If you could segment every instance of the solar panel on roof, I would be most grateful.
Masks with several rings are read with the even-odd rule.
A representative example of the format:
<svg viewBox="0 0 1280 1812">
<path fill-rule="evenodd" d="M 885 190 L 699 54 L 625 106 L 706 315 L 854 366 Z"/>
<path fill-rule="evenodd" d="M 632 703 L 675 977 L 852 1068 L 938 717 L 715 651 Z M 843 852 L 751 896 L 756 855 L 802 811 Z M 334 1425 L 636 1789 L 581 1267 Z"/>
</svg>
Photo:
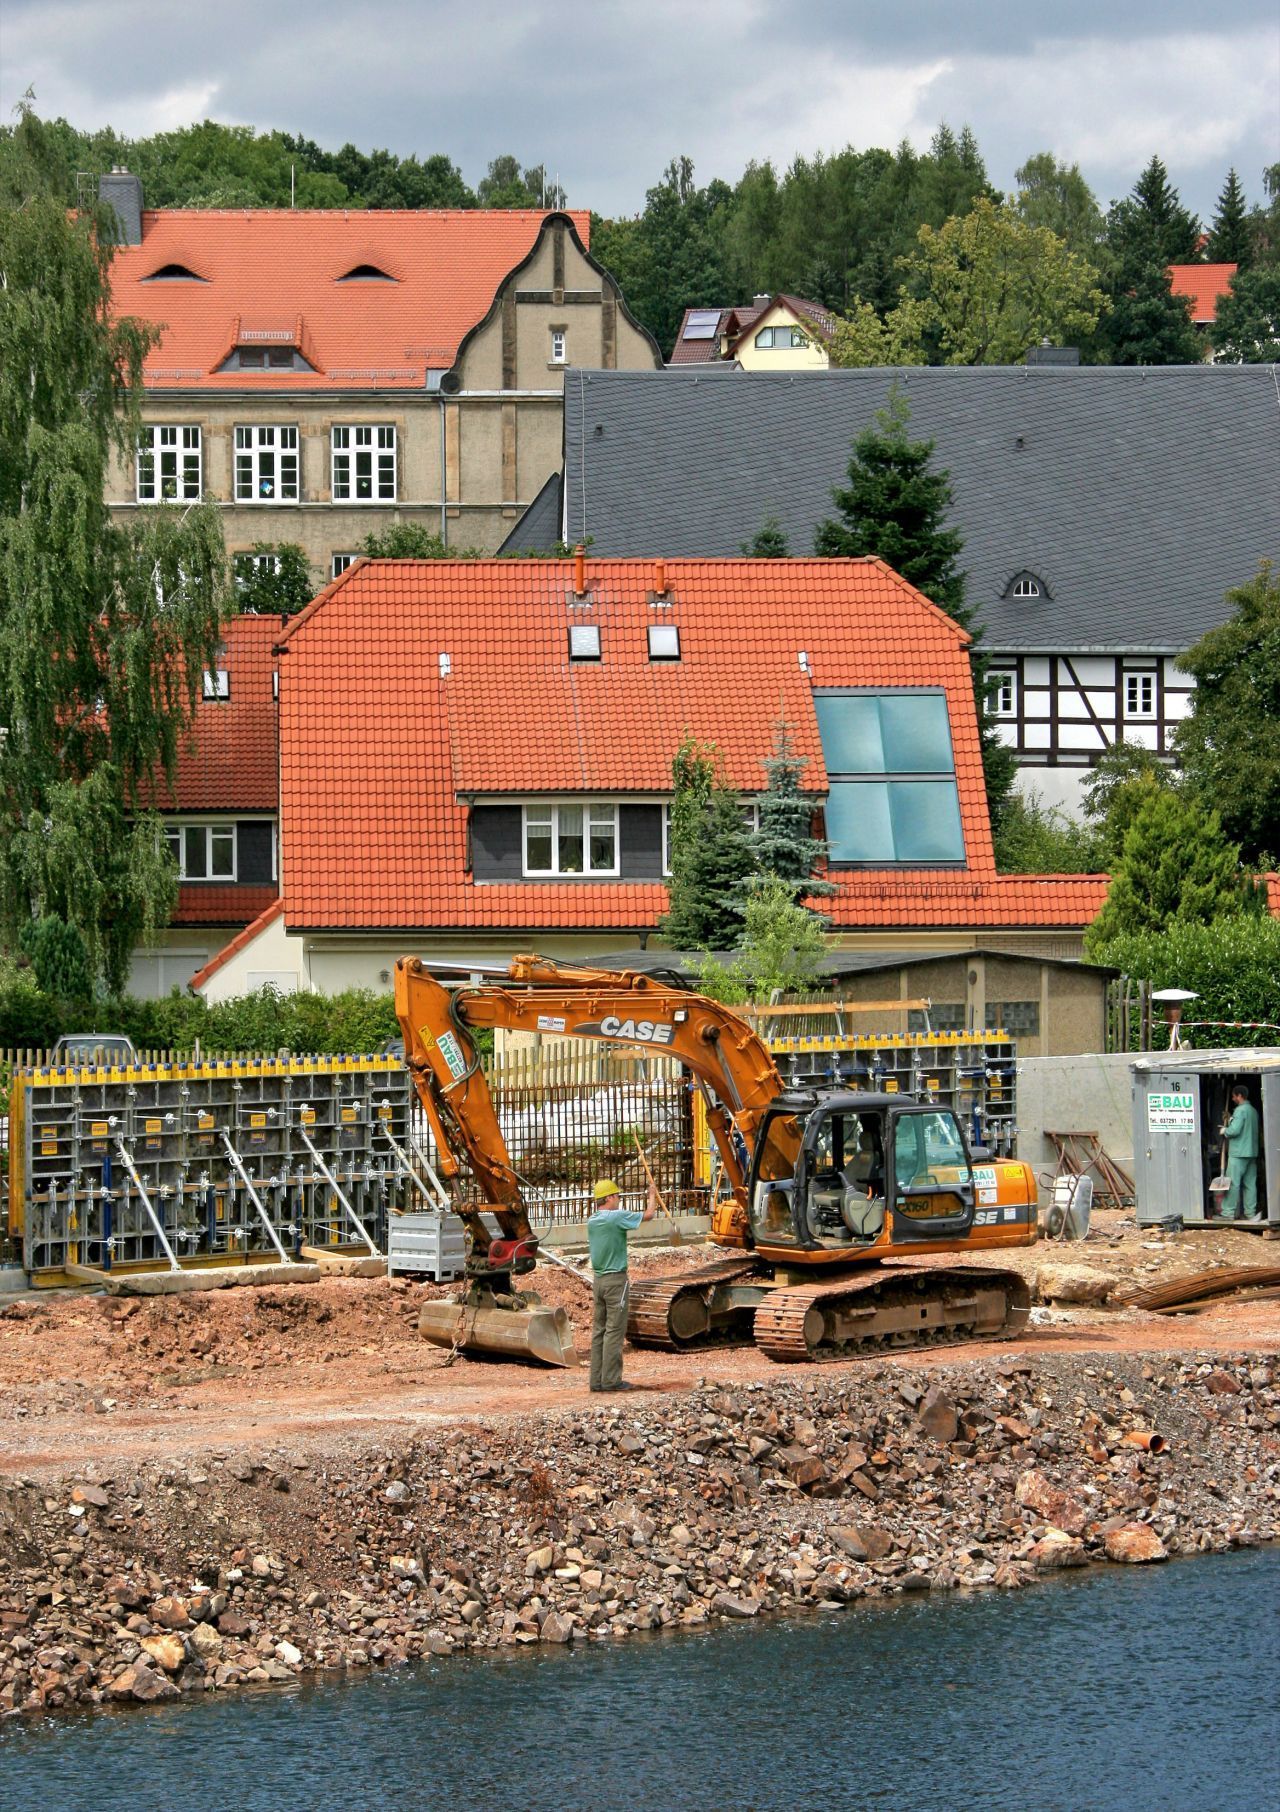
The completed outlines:
<svg viewBox="0 0 1280 1812">
<path fill-rule="evenodd" d="M 713 338 L 720 319 L 720 310 L 691 310 L 682 335 L 684 340 L 700 340 Z"/>
</svg>

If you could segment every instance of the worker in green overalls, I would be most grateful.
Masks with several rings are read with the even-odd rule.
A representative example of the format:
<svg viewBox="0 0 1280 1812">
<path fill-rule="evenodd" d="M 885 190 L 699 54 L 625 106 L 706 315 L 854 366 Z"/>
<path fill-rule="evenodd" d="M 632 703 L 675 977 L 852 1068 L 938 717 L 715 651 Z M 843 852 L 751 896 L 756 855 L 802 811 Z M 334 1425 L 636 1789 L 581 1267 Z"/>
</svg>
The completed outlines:
<svg viewBox="0 0 1280 1812">
<path fill-rule="evenodd" d="M 1238 1218 L 1253 1220 L 1261 1218 L 1257 1202 L 1257 1170 L 1259 1151 L 1259 1116 L 1242 1085 L 1232 1089 L 1233 1110 L 1222 1131 L 1225 1171 L 1231 1183 L 1223 1201 L 1222 1218 L 1229 1221 Z"/>
</svg>

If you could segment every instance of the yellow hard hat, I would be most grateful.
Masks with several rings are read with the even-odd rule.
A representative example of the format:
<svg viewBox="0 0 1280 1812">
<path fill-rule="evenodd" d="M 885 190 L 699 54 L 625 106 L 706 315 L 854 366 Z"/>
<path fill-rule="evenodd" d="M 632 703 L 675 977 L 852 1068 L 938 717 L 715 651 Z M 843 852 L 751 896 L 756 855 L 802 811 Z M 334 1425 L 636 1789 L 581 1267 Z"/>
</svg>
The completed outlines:
<svg viewBox="0 0 1280 1812">
<path fill-rule="evenodd" d="M 596 1202 L 601 1202 L 621 1193 L 619 1186 L 616 1182 L 610 1179 L 603 1179 L 594 1184 L 593 1195 Z"/>
</svg>

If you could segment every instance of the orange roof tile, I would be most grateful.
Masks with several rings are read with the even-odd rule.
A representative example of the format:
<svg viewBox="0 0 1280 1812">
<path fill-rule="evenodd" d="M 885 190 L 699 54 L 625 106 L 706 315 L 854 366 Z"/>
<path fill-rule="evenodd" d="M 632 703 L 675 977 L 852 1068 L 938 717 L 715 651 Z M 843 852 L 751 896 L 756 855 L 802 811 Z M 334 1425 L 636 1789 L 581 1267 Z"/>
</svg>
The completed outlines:
<svg viewBox="0 0 1280 1812">
<path fill-rule="evenodd" d="M 172 923 L 177 926 L 213 925 L 223 926 L 243 924 L 256 919 L 266 905 L 274 899 L 277 891 L 274 883 L 258 884 L 219 884 L 197 883 L 182 885 Z"/>
<path fill-rule="evenodd" d="M 164 325 L 163 340 L 148 354 L 143 377 L 148 388 L 319 389 L 421 388 L 427 369 L 448 369 L 466 332 L 484 317 L 503 278 L 529 254 L 547 214 L 536 210 L 253 210 L 146 210 L 141 244 L 117 248 L 111 272 L 114 311 Z M 240 339 L 265 337 L 297 344 L 318 370 L 216 371 Z M 359 264 L 384 270 L 393 281 L 339 280 Z M 191 269 L 198 280 L 147 280 L 173 264 Z M 567 215 L 585 246 L 589 237 L 589 213 L 575 210 Z"/>
<path fill-rule="evenodd" d="M 733 784 L 757 792 L 780 707 L 792 724 L 809 791 L 827 790 L 811 687 L 942 685 L 948 695 L 967 862 L 965 868 L 841 872 L 841 895 L 827 907 L 837 925 L 1081 926 L 1095 915 L 1105 890 L 1105 877 L 997 877 L 991 843 L 965 634 L 878 560 L 667 560 L 662 608 L 654 602 L 655 564 L 646 560 L 587 561 L 588 607 L 574 599 L 572 561 L 365 561 L 333 582 L 285 632 L 280 656 L 282 885 L 290 928 L 650 929 L 667 905 L 665 887 L 645 882 L 476 883 L 468 876 L 468 799 L 534 793 L 669 794 L 671 759 L 685 729 L 720 743 Z M 652 623 L 679 627 L 682 659 L 666 665 L 648 661 L 646 629 Z M 568 628 L 572 622 L 600 625 L 602 661 L 569 663 Z"/>
<path fill-rule="evenodd" d="M 265 930 L 284 909 L 284 900 L 278 897 L 271 901 L 259 915 L 189 979 L 188 986 L 196 991 L 233 956 L 252 942 Z"/>
<path fill-rule="evenodd" d="M 276 812 L 278 802 L 277 710 L 273 687 L 275 660 L 272 650 L 283 630 L 279 616 L 240 615 L 229 620 L 223 630 L 224 665 L 229 675 L 229 696 L 225 699 L 198 699 L 193 729 L 179 749 L 174 789 L 159 780 L 149 794 L 159 812 Z"/>
<path fill-rule="evenodd" d="M 1239 267 L 1234 263 L 1193 263 L 1168 266 L 1172 293 L 1189 299 L 1192 322 L 1201 325 L 1209 325 L 1215 320 L 1217 303 L 1229 290 L 1230 282 Z"/>
</svg>

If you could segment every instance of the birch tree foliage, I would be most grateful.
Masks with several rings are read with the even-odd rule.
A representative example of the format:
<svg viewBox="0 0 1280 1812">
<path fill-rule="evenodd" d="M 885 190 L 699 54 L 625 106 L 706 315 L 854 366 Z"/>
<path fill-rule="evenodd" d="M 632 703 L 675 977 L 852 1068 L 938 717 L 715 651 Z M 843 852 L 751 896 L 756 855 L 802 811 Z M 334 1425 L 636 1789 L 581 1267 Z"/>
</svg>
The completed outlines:
<svg viewBox="0 0 1280 1812">
<path fill-rule="evenodd" d="M 116 988 L 123 980 L 133 942 L 165 923 L 176 899 L 177 875 L 150 801 L 172 776 L 181 740 L 193 716 L 203 669 L 213 665 L 230 599 L 220 524 L 212 505 L 141 507 L 118 521 L 103 501 L 113 455 L 131 471 L 139 432 L 142 365 L 156 330 L 108 314 L 113 218 L 95 206 L 69 214 L 55 142 L 26 104 L 0 146 L 0 728 L 0 936 L 15 944 L 31 919 L 60 917 L 82 937 L 93 974 Z"/>
</svg>

